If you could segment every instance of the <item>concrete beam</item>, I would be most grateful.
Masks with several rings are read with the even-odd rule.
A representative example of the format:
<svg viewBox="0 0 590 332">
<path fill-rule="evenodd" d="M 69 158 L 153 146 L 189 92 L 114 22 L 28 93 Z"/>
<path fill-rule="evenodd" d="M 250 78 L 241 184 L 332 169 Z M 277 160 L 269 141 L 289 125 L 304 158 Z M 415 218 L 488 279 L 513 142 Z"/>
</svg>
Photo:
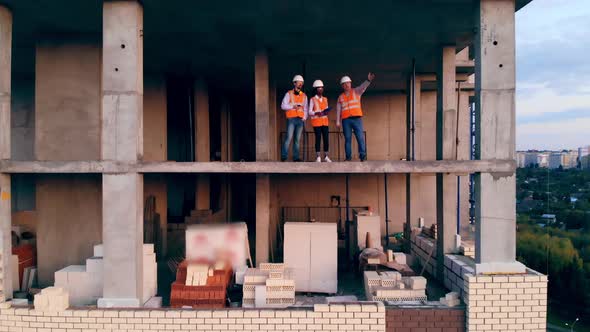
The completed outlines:
<svg viewBox="0 0 590 332">
<path fill-rule="evenodd" d="M 481 159 L 500 159 L 515 160 L 515 0 L 480 0 L 476 13 L 477 32 L 475 45 L 476 63 L 476 107 L 479 131 L 476 136 L 478 150 L 477 157 Z M 513 171 L 508 173 L 488 174 L 476 174 L 476 273 L 525 273 L 525 266 L 516 261 L 516 246 L 515 175 Z"/>
<path fill-rule="evenodd" d="M 143 175 L 133 174 L 104 174 L 102 181 L 102 193 L 104 264 L 103 298 L 99 299 L 98 307 L 137 307 L 141 306 L 143 282 Z"/>
<path fill-rule="evenodd" d="M 255 128 L 256 132 L 255 136 L 256 146 L 256 161 L 267 161 L 271 160 L 270 132 L 270 97 L 269 74 L 269 62 L 267 53 L 264 50 L 255 55 Z"/>
<path fill-rule="evenodd" d="M 143 151 L 143 8 L 139 1 L 104 1 L 103 6 L 103 37 L 102 60 L 102 98 L 101 143 L 101 159 L 105 160 L 128 161 L 142 160 Z"/>
<path fill-rule="evenodd" d="M 11 207 L 11 178 L 9 174 L 4 174 L 0 173 L 0 266 L 2 273 L 0 279 L 0 302 L 3 302 L 8 299 L 12 298 L 13 291 L 12 284 L 12 247 L 11 222 L 12 218 Z"/>
<path fill-rule="evenodd" d="M 514 172 L 516 168 L 516 162 L 512 160 L 473 160 L 455 161 L 451 160 L 429 161 L 375 161 L 343 163 L 327 163 L 320 168 L 314 163 L 248 162 L 214 162 L 204 163 L 182 162 L 154 162 L 130 163 L 106 161 L 28 161 L 0 160 L 0 173 L 44 173 L 48 174 L 71 173 L 100 173 L 109 174 L 135 172 L 142 173 L 266 173 L 271 174 L 308 173 L 312 174 L 353 173 L 361 174 L 366 173 L 414 173 L 425 174 L 448 173 L 460 174 L 479 173 L 499 173 Z"/>
<path fill-rule="evenodd" d="M 456 160 L 457 142 L 457 118 L 458 110 L 456 88 L 455 46 L 442 47 L 440 57 L 437 88 L 436 146 L 437 160 Z M 444 270 L 444 256 L 457 250 L 455 241 L 457 213 L 457 174 L 440 173 L 436 175 L 437 223 L 437 262 L 438 276 L 442 278 Z"/>
<path fill-rule="evenodd" d="M 255 264 L 258 265 L 261 263 L 269 261 L 270 247 L 269 239 L 270 235 L 270 210 L 271 206 L 270 191 L 270 176 L 267 174 L 256 174 L 256 234 L 255 239 L 256 243 Z"/>
<path fill-rule="evenodd" d="M 0 6 L 0 160 L 11 158 L 11 92 L 12 52 L 12 14 L 10 10 L 4 6 Z"/>
</svg>

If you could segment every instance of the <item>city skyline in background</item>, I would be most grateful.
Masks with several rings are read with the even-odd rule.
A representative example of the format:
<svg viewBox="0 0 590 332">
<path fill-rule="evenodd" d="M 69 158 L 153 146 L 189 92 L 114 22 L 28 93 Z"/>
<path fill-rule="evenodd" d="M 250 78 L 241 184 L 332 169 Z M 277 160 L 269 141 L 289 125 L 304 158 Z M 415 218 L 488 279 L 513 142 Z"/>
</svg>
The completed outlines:
<svg viewBox="0 0 590 332">
<path fill-rule="evenodd" d="M 590 124 L 590 64 L 587 60 L 590 52 L 590 43 L 584 42 L 590 39 L 590 2 L 586 0 L 535 0 L 516 14 L 517 93 L 516 98 L 517 150 L 549 150 L 576 149 L 589 145 L 588 132 Z"/>
</svg>

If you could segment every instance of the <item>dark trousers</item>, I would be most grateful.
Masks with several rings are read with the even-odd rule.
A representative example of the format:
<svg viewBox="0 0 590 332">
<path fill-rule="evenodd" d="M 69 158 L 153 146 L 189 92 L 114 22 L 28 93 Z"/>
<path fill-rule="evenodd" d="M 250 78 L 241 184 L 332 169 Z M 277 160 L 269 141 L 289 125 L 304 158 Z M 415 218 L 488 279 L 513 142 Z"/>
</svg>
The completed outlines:
<svg viewBox="0 0 590 332">
<path fill-rule="evenodd" d="M 313 127 L 315 135 L 315 149 L 316 153 L 320 153 L 320 144 L 323 138 L 323 151 L 327 153 L 329 150 L 329 127 L 327 126 L 319 126 L 317 127 Z"/>
</svg>

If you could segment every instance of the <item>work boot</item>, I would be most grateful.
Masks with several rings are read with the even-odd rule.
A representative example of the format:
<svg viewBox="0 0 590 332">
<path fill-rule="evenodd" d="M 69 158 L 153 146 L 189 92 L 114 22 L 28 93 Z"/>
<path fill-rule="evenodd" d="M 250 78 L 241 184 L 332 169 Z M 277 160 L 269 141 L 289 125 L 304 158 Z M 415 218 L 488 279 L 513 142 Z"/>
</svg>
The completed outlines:
<svg viewBox="0 0 590 332">
<path fill-rule="evenodd" d="M 365 156 L 361 156 L 360 159 L 361 162 L 363 162 L 367 160 L 367 157 Z"/>
<path fill-rule="evenodd" d="M 331 163 L 333 161 L 326 155 L 324 159 L 325 162 L 327 162 Z"/>
<path fill-rule="evenodd" d="M 304 160 L 297 158 L 299 159 L 295 159 L 292 161 L 297 162 L 301 162 Z"/>
<path fill-rule="evenodd" d="M 322 157 L 318 156 L 317 155 L 316 162 L 321 163 L 321 158 Z"/>
<path fill-rule="evenodd" d="M 282 157 L 281 158 L 281 162 L 285 162 L 287 159 L 288 158 Z"/>
</svg>

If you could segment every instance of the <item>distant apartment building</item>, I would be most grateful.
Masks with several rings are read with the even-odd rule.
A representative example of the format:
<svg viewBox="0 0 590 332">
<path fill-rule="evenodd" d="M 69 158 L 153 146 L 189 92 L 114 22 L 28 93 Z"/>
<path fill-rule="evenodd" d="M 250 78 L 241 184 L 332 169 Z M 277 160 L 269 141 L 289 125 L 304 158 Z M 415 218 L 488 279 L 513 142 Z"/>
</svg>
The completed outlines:
<svg viewBox="0 0 590 332">
<path fill-rule="evenodd" d="M 551 169 L 556 169 L 560 167 L 560 166 L 564 168 L 564 153 L 560 152 L 551 152 L 553 153 L 549 154 L 548 161 L 548 168 Z"/>
<path fill-rule="evenodd" d="M 583 169 L 590 169 L 590 145 L 588 146 L 578 148 L 578 163 L 580 168 Z"/>
<path fill-rule="evenodd" d="M 570 151 L 563 152 L 563 167 L 566 168 L 576 168 L 578 164 L 578 151 L 576 150 L 568 150 Z"/>
</svg>

